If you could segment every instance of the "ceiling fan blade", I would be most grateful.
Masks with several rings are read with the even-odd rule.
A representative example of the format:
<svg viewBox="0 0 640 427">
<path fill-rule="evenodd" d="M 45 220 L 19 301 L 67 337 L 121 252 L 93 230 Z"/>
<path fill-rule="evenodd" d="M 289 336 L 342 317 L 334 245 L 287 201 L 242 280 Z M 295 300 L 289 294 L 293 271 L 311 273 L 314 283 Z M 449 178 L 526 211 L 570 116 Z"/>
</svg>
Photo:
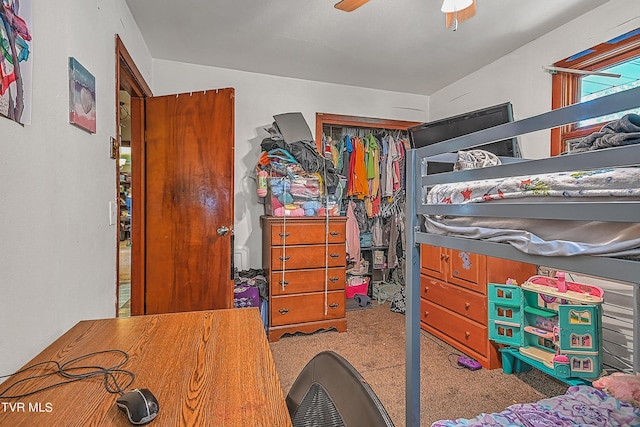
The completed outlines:
<svg viewBox="0 0 640 427">
<path fill-rule="evenodd" d="M 340 2 L 336 3 L 334 7 L 341 10 L 348 12 L 351 12 L 358 8 L 369 1 L 370 0 L 341 0 Z"/>
<path fill-rule="evenodd" d="M 457 19 L 458 23 L 462 22 L 476 15 L 476 0 L 473 0 L 473 4 L 468 7 L 457 12 Z M 450 13 L 446 13 L 446 18 L 445 22 L 446 28 L 451 27 L 455 18 L 455 13 L 454 12 Z"/>
</svg>

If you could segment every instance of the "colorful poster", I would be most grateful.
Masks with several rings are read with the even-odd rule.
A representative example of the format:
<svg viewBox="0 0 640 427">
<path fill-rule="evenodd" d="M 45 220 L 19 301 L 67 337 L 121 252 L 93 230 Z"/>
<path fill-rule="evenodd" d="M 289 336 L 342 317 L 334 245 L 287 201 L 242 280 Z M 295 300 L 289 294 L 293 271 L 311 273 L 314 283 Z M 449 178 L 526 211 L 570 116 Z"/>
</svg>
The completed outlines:
<svg viewBox="0 0 640 427">
<path fill-rule="evenodd" d="M 31 124 L 32 72 L 32 17 L 31 0 L 0 0 L 0 115 L 4 116 L 21 124 Z"/>
<path fill-rule="evenodd" d="M 74 58 L 70 56 L 69 61 L 69 121 L 73 124 L 92 133 L 96 133 L 96 108 L 95 85 L 95 77 L 87 70 Z"/>
</svg>

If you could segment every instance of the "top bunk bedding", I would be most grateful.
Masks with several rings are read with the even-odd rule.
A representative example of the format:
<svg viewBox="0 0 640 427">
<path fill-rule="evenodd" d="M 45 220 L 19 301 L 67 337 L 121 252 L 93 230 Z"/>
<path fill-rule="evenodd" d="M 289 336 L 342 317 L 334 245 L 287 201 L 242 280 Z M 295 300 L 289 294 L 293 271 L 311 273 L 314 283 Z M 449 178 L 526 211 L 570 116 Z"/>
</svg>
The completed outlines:
<svg viewBox="0 0 640 427">
<path fill-rule="evenodd" d="M 499 217 L 499 207 L 497 217 L 467 216 L 425 215 L 425 230 L 430 233 L 507 243 L 528 254 L 548 256 L 596 255 L 603 256 L 640 258 L 640 224 L 624 222 L 562 220 L 552 219 L 548 220 L 532 218 L 507 218 Z M 528 202 L 545 204 L 569 202 L 628 201 L 640 201 L 640 167 L 621 167 L 527 175 L 492 179 L 437 184 L 427 192 L 426 205 L 486 203 L 499 204 Z"/>
</svg>

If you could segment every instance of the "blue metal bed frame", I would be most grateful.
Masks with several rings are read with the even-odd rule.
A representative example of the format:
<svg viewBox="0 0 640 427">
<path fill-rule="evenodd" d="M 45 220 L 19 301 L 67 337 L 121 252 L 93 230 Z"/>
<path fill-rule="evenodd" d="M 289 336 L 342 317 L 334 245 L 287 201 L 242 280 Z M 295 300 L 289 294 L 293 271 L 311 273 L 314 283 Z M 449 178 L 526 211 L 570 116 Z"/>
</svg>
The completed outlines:
<svg viewBox="0 0 640 427">
<path fill-rule="evenodd" d="M 527 160 L 484 169 L 469 170 L 422 176 L 422 163 L 437 156 L 470 148 L 482 144 L 497 141 L 638 107 L 640 103 L 640 87 L 566 107 L 413 150 L 407 152 L 407 177 L 406 228 L 407 232 L 406 333 L 406 427 L 420 426 L 420 244 L 443 247 L 586 274 L 628 283 L 633 286 L 634 311 L 633 330 L 640 331 L 640 306 L 638 297 L 640 281 L 640 262 L 614 258 L 587 256 L 565 257 L 551 257 L 526 254 L 505 244 L 423 233 L 423 214 L 467 216 L 517 217 L 525 218 L 640 222 L 640 202 L 577 202 L 552 205 L 519 203 L 496 206 L 487 204 L 447 205 L 424 205 L 423 188 L 442 183 L 571 170 L 630 165 L 640 163 L 640 144 L 628 146 L 536 160 Z M 640 340 L 634 336 L 633 355 L 639 354 Z M 634 357 L 634 371 L 640 371 L 640 362 Z"/>
</svg>

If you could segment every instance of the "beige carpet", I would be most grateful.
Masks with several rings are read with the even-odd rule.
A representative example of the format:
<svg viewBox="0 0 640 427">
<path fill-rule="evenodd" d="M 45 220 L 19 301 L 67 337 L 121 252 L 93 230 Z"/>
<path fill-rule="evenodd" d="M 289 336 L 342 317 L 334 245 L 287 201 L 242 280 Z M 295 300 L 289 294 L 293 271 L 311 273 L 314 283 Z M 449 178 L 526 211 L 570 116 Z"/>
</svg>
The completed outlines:
<svg viewBox="0 0 640 427">
<path fill-rule="evenodd" d="M 307 335 L 284 336 L 279 342 L 270 343 L 285 396 L 303 366 L 315 355 L 324 350 L 333 350 L 349 360 L 371 385 L 397 426 L 405 426 L 405 316 L 389 311 L 388 303 L 371 309 L 347 312 L 348 332 L 342 333 L 331 331 Z M 505 375 L 501 369 L 472 371 L 457 368 L 455 350 L 429 334 L 423 333 L 421 337 L 421 426 L 428 426 L 436 420 L 464 417 L 472 417 L 482 412 L 497 412 L 514 403 L 535 401 L 548 396 L 562 394 L 567 390 L 565 385 L 538 371 L 515 375 Z"/>
</svg>

